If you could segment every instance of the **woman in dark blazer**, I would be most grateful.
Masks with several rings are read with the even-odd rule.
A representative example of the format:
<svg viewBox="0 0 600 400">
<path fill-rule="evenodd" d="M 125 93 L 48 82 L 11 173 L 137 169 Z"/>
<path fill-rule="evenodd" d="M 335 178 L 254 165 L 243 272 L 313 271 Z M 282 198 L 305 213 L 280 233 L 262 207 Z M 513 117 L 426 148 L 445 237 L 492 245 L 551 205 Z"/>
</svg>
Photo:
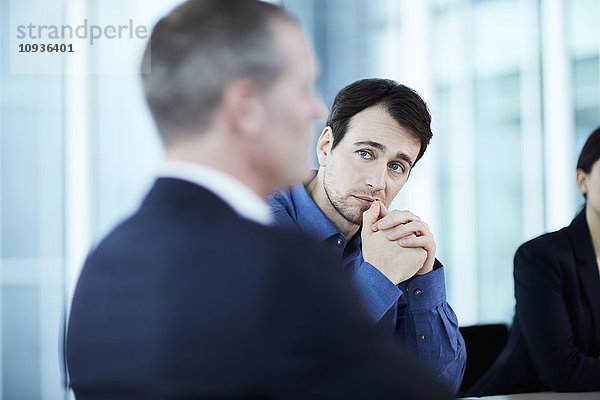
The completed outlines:
<svg viewBox="0 0 600 400">
<path fill-rule="evenodd" d="M 558 231 L 542 235 L 522 245 L 517 251 L 514 262 L 516 312 L 507 345 L 487 373 L 469 390 L 469 394 L 476 396 L 538 391 L 600 391 L 600 186 L 600 127 L 591 134 L 583 148 L 578 161 L 576 178 L 578 187 L 587 201 L 570 225 Z"/>
</svg>

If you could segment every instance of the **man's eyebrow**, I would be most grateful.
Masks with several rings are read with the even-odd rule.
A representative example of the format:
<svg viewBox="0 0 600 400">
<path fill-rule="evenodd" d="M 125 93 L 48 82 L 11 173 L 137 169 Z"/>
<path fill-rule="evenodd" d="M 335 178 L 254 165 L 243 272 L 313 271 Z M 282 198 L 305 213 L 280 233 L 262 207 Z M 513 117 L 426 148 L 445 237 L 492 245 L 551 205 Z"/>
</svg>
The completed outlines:
<svg viewBox="0 0 600 400">
<path fill-rule="evenodd" d="M 381 151 L 383 151 L 385 150 L 385 146 L 384 145 L 377 142 L 371 141 L 360 141 L 354 143 L 354 146 L 361 146 L 365 145 L 370 146 L 377 149 Z"/>
<path fill-rule="evenodd" d="M 396 158 L 406 161 L 409 165 L 409 168 L 412 168 L 413 164 L 413 162 L 411 158 L 407 154 L 402 152 L 399 152 L 396 154 Z"/>
<path fill-rule="evenodd" d="M 363 146 L 365 145 L 370 146 L 377 149 L 381 151 L 385 151 L 385 146 L 382 144 L 377 142 L 371 141 L 360 141 L 354 143 L 354 146 Z M 413 161 L 410 156 L 403 152 L 399 152 L 396 154 L 396 158 L 404 161 L 408 163 L 410 169 L 413 165 Z"/>
</svg>

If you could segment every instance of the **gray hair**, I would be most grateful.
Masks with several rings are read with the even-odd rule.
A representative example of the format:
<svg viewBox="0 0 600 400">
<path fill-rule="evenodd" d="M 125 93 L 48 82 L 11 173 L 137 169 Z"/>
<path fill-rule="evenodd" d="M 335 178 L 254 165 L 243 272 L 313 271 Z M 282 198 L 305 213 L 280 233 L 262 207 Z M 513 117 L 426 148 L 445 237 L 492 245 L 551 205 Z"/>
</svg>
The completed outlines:
<svg viewBox="0 0 600 400">
<path fill-rule="evenodd" d="M 274 29 L 275 21 L 296 21 L 279 6 L 256 0 L 190 0 L 177 7 L 157 23 L 153 30 L 142 60 L 142 71 L 151 71 L 147 74 L 141 73 L 146 99 L 163 141 L 167 145 L 184 132 L 197 132 L 209 125 L 215 108 L 221 98 L 224 87 L 234 79 L 247 78 L 263 89 L 268 89 L 285 68 L 285 61 L 280 50 L 276 48 Z"/>
</svg>

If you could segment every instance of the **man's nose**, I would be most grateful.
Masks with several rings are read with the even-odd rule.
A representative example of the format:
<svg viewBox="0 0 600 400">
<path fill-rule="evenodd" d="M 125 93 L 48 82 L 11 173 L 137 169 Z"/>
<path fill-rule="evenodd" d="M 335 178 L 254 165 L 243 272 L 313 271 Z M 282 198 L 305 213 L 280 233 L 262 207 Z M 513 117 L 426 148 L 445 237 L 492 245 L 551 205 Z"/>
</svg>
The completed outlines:
<svg viewBox="0 0 600 400">
<path fill-rule="evenodd" d="M 382 163 L 378 163 L 372 166 L 369 170 L 367 174 L 366 181 L 366 185 L 373 191 L 379 191 L 385 189 L 385 182 L 387 170 L 387 164 Z"/>
</svg>

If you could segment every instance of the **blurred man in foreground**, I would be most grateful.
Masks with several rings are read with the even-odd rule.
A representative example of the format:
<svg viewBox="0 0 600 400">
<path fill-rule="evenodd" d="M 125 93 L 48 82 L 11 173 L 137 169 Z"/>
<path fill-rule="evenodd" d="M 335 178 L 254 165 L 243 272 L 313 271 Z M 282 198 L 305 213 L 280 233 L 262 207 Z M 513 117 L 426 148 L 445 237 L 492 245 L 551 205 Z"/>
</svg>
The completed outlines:
<svg viewBox="0 0 600 400">
<path fill-rule="evenodd" d="M 311 124 L 324 115 L 323 105 L 312 89 L 316 71 L 315 59 L 297 24 L 277 6 L 253 0 L 188 0 L 155 25 L 143 62 L 151 65 L 151 74 L 143 76 L 145 94 L 166 150 L 163 171 L 137 211 L 110 233 L 92 252 L 84 265 L 74 296 L 68 331 L 67 358 L 73 388 L 78 399 L 227 398 L 450 398 L 433 376 L 372 327 L 359 304 L 354 301 L 351 286 L 320 246 L 269 226 L 271 215 L 263 199 L 270 191 L 305 177 Z"/>
</svg>

